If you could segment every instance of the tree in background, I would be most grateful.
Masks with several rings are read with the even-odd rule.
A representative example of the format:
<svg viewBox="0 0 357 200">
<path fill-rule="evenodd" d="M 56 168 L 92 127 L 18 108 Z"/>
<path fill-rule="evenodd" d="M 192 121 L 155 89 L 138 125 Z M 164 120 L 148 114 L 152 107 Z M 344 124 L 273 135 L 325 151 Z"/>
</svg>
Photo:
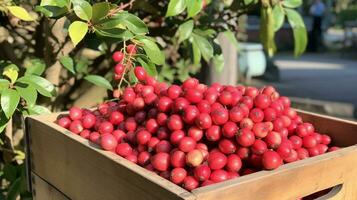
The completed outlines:
<svg viewBox="0 0 357 200">
<path fill-rule="evenodd" d="M 219 0 L 215 1 L 205 0 L 165 0 L 161 1 L 151 0 L 109 1 L 61 0 L 23 1 L 1 0 L 0 5 L 0 45 L 1 72 L 0 83 L 1 107 L 0 113 L 1 151 L 1 166 L 2 192 L 0 198 L 5 196 L 9 199 L 15 199 L 20 196 L 23 200 L 31 196 L 25 190 L 24 158 L 21 125 L 21 115 L 39 114 L 66 109 L 69 105 L 92 106 L 104 99 L 111 99 L 120 95 L 121 88 L 136 82 L 132 69 L 137 65 L 143 66 L 149 74 L 168 82 L 180 81 L 196 73 L 207 63 L 212 63 L 218 72 L 222 69 L 224 62 L 221 49 L 217 39 L 219 34 L 223 34 L 238 47 L 237 36 L 239 29 L 239 17 L 259 8 L 261 15 L 260 33 L 262 43 L 270 56 L 276 51 L 274 37 L 275 33 L 287 18 L 293 30 L 295 43 L 295 56 L 303 53 L 307 43 L 305 26 L 301 17 L 294 9 L 301 5 L 302 0 L 286 0 L 280 1 L 270 0 Z M 124 72 L 122 76 L 115 76 L 111 56 L 114 51 L 120 51 L 124 57 L 122 63 Z"/>
</svg>

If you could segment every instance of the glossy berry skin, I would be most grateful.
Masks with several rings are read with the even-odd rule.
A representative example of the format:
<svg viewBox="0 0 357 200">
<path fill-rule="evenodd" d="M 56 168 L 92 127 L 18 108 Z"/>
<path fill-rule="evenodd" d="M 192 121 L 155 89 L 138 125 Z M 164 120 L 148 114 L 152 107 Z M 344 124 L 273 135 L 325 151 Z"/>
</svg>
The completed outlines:
<svg viewBox="0 0 357 200">
<path fill-rule="evenodd" d="M 192 151 L 195 147 L 196 145 L 196 141 L 190 137 L 189 137 L 185 136 L 187 137 L 182 138 L 179 143 L 178 147 L 181 151 L 186 152 Z"/>
<path fill-rule="evenodd" d="M 123 64 L 118 63 L 117 65 L 116 63 L 114 70 L 116 76 L 117 74 L 120 78 L 118 79 L 120 79 L 124 72 L 125 68 Z"/>
<path fill-rule="evenodd" d="M 270 98 L 266 95 L 264 94 L 260 94 L 256 96 L 254 101 L 254 105 L 258 108 L 263 109 L 268 108 L 271 102 Z"/>
<path fill-rule="evenodd" d="M 242 163 L 241 159 L 238 155 L 234 154 L 232 154 L 227 157 L 227 163 L 225 167 L 228 171 L 237 172 L 242 168 Z"/>
<path fill-rule="evenodd" d="M 189 176 L 185 177 L 185 178 L 183 182 L 183 186 L 185 189 L 190 191 L 198 187 L 199 186 L 199 182 L 193 177 L 192 176 Z"/>
<path fill-rule="evenodd" d="M 223 125 L 222 132 L 223 136 L 227 138 L 233 138 L 237 132 L 238 130 L 238 126 L 233 122 L 229 121 Z"/>
<path fill-rule="evenodd" d="M 117 145 L 116 149 L 116 153 L 121 156 L 123 157 L 127 156 L 131 154 L 133 150 L 131 146 L 127 143 L 121 143 Z"/>
<path fill-rule="evenodd" d="M 212 122 L 217 125 L 221 125 L 225 124 L 228 120 L 229 118 L 229 114 L 227 109 L 223 108 L 220 108 L 213 110 L 211 113 Z"/>
<path fill-rule="evenodd" d="M 198 103 L 202 100 L 203 96 L 202 93 L 195 89 L 187 89 L 189 90 L 185 91 L 184 96 L 189 102 L 194 103 Z"/>
<path fill-rule="evenodd" d="M 248 147 L 254 144 L 255 140 L 255 136 L 253 132 L 251 130 L 247 129 L 242 129 L 242 131 L 241 129 L 236 137 L 236 141 L 239 142 L 237 143 L 244 147 Z"/>
<path fill-rule="evenodd" d="M 72 107 L 69 111 L 69 116 L 71 119 L 72 120 L 80 120 L 82 117 L 82 110 L 80 108 L 76 107 Z"/>
<path fill-rule="evenodd" d="M 267 151 L 263 154 L 262 159 L 262 163 L 264 168 L 270 170 L 278 168 L 282 163 L 282 160 L 279 154 L 274 151 Z"/>
<path fill-rule="evenodd" d="M 205 134 L 205 138 L 206 137 L 208 141 L 218 141 L 221 137 L 221 128 L 218 126 L 214 125 L 212 126 L 206 130 Z"/>
<path fill-rule="evenodd" d="M 139 131 L 136 135 L 136 139 L 138 144 L 144 145 L 148 143 L 150 141 L 151 137 L 151 136 L 150 132 L 149 132 L 145 130 L 143 130 Z"/>
<path fill-rule="evenodd" d="M 178 115 L 171 115 L 167 120 L 167 127 L 172 131 L 181 130 L 183 127 L 183 123 L 180 116 Z"/>
<path fill-rule="evenodd" d="M 69 130 L 74 133 L 76 134 L 80 134 L 83 130 L 84 129 L 80 120 L 76 120 L 72 121 L 69 127 Z"/>
<path fill-rule="evenodd" d="M 236 145 L 235 145 L 234 141 L 227 139 L 222 139 L 221 141 L 220 139 L 218 146 L 221 152 L 225 154 L 230 154 L 235 153 L 236 149 Z"/>
<path fill-rule="evenodd" d="M 201 129 L 207 129 L 212 126 L 212 121 L 210 115 L 207 113 L 201 113 L 196 117 L 195 122 L 198 128 L 199 127 Z"/>
<path fill-rule="evenodd" d="M 109 151 L 111 151 L 115 149 L 117 145 L 117 141 L 115 137 L 111 134 L 107 133 L 106 134 L 102 134 L 100 140 L 100 144 L 103 149 Z"/>
<path fill-rule="evenodd" d="M 161 171 L 165 171 L 169 168 L 170 164 L 170 155 L 168 153 L 160 152 L 151 157 L 151 163 L 156 170 Z"/>
<path fill-rule="evenodd" d="M 71 119 L 68 117 L 61 117 L 61 118 L 57 120 L 57 124 L 58 124 L 62 127 L 68 129 L 71 123 Z"/>
<path fill-rule="evenodd" d="M 217 170 L 215 170 L 211 173 L 210 180 L 216 183 L 221 182 L 227 180 L 228 180 L 228 174 L 225 170 L 219 169 Z"/>
<path fill-rule="evenodd" d="M 136 45 L 132 44 L 129 44 L 126 48 L 127 53 L 132 55 L 136 54 L 137 48 L 136 50 Z"/>
<path fill-rule="evenodd" d="M 146 80 L 147 73 L 146 72 L 143 67 L 139 66 L 136 66 L 134 70 L 134 73 L 136 77 L 139 81 L 143 81 Z"/>
<path fill-rule="evenodd" d="M 115 62 L 121 62 L 123 60 L 124 56 L 124 55 L 121 51 L 117 51 L 113 53 L 112 58 Z"/>
<path fill-rule="evenodd" d="M 209 179 L 211 172 L 211 170 L 208 165 L 199 165 L 201 166 L 197 166 L 194 170 L 194 176 L 197 180 L 201 181 L 205 181 Z"/>
<path fill-rule="evenodd" d="M 208 161 L 208 165 L 212 170 L 221 169 L 225 166 L 227 162 L 227 158 L 223 153 L 217 152 L 212 152 L 209 154 Z"/>
<path fill-rule="evenodd" d="M 203 161 L 204 157 L 201 151 L 197 149 L 195 149 L 187 153 L 186 158 L 186 163 L 188 166 L 195 167 L 199 166 Z"/>
<path fill-rule="evenodd" d="M 173 152 L 172 151 L 170 158 L 170 162 L 173 167 L 184 167 L 186 163 L 186 155 L 183 151 L 177 150 Z"/>
<path fill-rule="evenodd" d="M 182 90 L 180 86 L 176 85 L 172 85 L 168 88 L 167 93 L 168 97 L 172 99 L 173 100 L 177 98 L 182 94 Z"/>
<path fill-rule="evenodd" d="M 175 169 L 171 170 L 170 176 L 170 180 L 174 183 L 177 184 L 181 184 L 186 177 L 187 175 L 187 171 L 183 168 L 173 168 Z"/>
<path fill-rule="evenodd" d="M 113 132 L 114 128 L 112 124 L 113 123 L 107 122 L 109 121 L 106 121 L 102 122 L 99 126 L 99 133 L 102 134 L 109 134 Z"/>
</svg>

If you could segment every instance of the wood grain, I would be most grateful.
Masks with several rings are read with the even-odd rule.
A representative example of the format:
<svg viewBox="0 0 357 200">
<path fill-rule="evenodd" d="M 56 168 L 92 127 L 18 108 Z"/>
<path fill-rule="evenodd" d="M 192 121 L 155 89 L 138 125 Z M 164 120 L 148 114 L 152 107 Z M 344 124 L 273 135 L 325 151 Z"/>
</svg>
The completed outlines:
<svg viewBox="0 0 357 200">
<path fill-rule="evenodd" d="M 193 195 L 180 187 L 143 168 L 120 157 L 113 153 L 101 150 L 96 146 L 84 139 L 54 124 L 48 124 L 49 120 L 53 120 L 52 116 L 47 116 L 45 120 L 41 118 L 36 119 L 32 118 L 27 118 L 27 130 L 30 135 L 30 139 L 31 159 L 32 163 L 31 170 L 50 183 L 68 196 L 69 198 L 79 200 L 91 200 L 104 199 L 108 200 L 121 198 L 138 200 L 143 199 L 194 199 Z"/>
<path fill-rule="evenodd" d="M 36 174 L 32 173 L 31 175 L 32 179 L 33 188 L 32 192 L 34 200 L 71 200 L 59 191 L 54 187 L 38 176 Z"/>
</svg>

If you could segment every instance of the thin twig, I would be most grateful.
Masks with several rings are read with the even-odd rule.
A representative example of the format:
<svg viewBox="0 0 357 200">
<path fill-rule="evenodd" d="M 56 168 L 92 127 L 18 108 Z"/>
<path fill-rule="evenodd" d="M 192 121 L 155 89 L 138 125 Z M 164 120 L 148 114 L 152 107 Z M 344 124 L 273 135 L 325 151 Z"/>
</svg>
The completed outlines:
<svg viewBox="0 0 357 200">
<path fill-rule="evenodd" d="M 108 17 L 115 15 L 116 13 L 125 9 L 126 9 L 128 6 L 130 10 L 131 9 L 133 4 L 135 1 L 136 0 L 130 0 L 130 2 L 124 4 L 122 3 L 116 8 L 110 11 L 107 16 L 110 16 Z"/>
</svg>

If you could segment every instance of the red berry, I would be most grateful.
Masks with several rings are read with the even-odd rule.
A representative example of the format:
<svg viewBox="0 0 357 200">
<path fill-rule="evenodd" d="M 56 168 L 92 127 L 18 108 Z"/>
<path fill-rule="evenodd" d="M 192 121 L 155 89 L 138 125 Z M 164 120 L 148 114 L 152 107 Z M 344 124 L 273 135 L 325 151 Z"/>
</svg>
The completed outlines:
<svg viewBox="0 0 357 200">
<path fill-rule="evenodd" d="M 248 159 L 250 155 L 250 149 L 246 147 L 239 147 L 236 152 L 237 155 L 242 159 Z"/>
<path fill-rule="evenodd" d="M 71 123 L 71 119 L 68 117 L 62 117 L 57 120 L 57 124 L 64 128 L 68 129 Z"/>
<path fill-rule="evenodd" d="M 187 132 L 187 135 L 192 138 L 196 141 L 198 141 L 202 139 L 203 135 L 203 130 L 202 130 L 199 128 L 195 126 L 192 126 L 192 128 L 191 126 Z M 183 135 L 184 137 L 184 132 Z"/>
<path fill-rule="evenodd" d="M 158 152 L 162 152 L 169 153 L 171 151 L 172 147 L 170 143 L 166 140 L 163 140 L 158 143 L 157 144 L 155 147 L 155 150 L 158 154 Z"/>
<path fill-rule="evenodd" d="M 178 147 L 181 151 L 186 152 L 192 151 L 195 147 L 196 145 L 196 141 L 190 137 L 189 137 L 185 136 L 187 137 L 182 138 L 179 143 Z"/>
<path fill-rule="evenodd" d="M 302 143 L 303 141 L 303 146 L 306 148 L 311 148 L 316 146 L 317 144 L 317 142 L 314 136 L 310 135 L 303 137 Z"/>
<path fill-rule="evenodd" d="M 135 75 L 136 77 L 139 81 L 143 81 L 146 80 L 146 76 L 147 76 L 146 72 L 144 68 L 140 66 L 136 66 L 134 70 Z"/>
<path fill-rule="evenodd" d="M 305 126 L 303 125 L 298 125 L 296 131 L 297 135 L 300 137 L 304 137 L 308 135 L 309 134 Z"/>
<path fill-rule="evenodd" d="M 124 125 L 126 130 L 129 131 L 135 131 L 137 127 L 137 122 L 136 124 L 135 118 L 131 117 L 130 117 L 125 120 L 125 124 Z"/>
<path fill-rule="evenodd" d="M 113 53 L 112 58 L 115 62 L 121 62 L 123 60 L 124 56 L 124 55 L 121 51 L 117 51 Z"/>
<path fill-rule="evenodd" d="M 132 55 L 136 54 L 136 45 L 132 44 L 129 44 L 126 48 L 127 53 Z"/>
<path fill-rule="evenodd" d="M 177 150 L 172 153 L 171 152 L 170 162 L 173 167 L 184 167 L 186 163 L 186 157 L 185 153 L 179 150 Z"/>
<path fill-rule="evenodd" d="M 121 75 L 122 76 L 125 69 L 124 65 L 119 63 L 117 64 L 116 64 L 114 69 L 115 75 L 119 76 L 121 79 Z"/>
<path fill-rule="evenodd" d="M 258 123 L 263 121 L 264 117 L 264 113 L 261 109 L 257 108 L 255 108 L 251 110 L 249 116 L 252 120 L 254 123 Z"/>
<path fill-rule="evenodd" d="M 102 134 L 101 137 L 100 141 L 101 147 L 105 150 L 106 150 L 110 151 L 115 149 L 118 143 L 116 139 L 112 134 L 106 133 L 104 134 Z"/>
<path fill-rule="evenodd" d="M 270 170 L 278 168 L 282 163 L 282 160 L 280 156 L 277 152 L 273 151 L 267 151 L 263 154 L 262 159 L 262 163 L 264 168 Z"/>
<path fill-rule="evenodd" d="M 197 90 L 195 89 L 187 89 L 184 94 L 184 96 L 189 102 L 194 103 L 199 103 L 203 98 L 203 94 Z"/>
<path fill-rule="evenodd" d="M 275 149 L 279 147 L 282 141 L 282 139 L 280 133 L 273 131 L 271 132 L 269 132 L 267 136 L 264 139 L 264 140 L 267 144 L 269 148 Z"/>
<path fill-rule="evenodd" d="M 302 147 L 302 139 L 300 137 L 293 135 L 295 136 L 291 136 L 289 139 L 292 143 L 294 149 L 298 149 Z"/>
<path fill-rule="evenodd" d="M 231 93 L 227 91 L 223 91 L 219 96 L 219 102 L 223 105 L 231 105 L 232 103 L 233 97 Z"/>
<path fill-rule="evenodd" d="M 199 185 L 199 183 L 194 177 L 190 176 L 186 176 L 183 182 L 183 187 L 188 190 L 190 191 L 198 187 Z"/>
<path fill-rule="evenodd" d="M 269 128 L 266 123 L 262 122 L 254 124 L 253 128 L 252 129 L 253 133 L 254 131 L 255 136 L 259 138 L 263 138 L 267 136 L 269 132 Z"/>
<path fill-rule="evenodd" d="M 296 150 L 298 157 L 298 159 L 303 160 L 301 159 L 305 159 L 309 157 L 309 153 L 308 150 L 307 150 L 304 148 L 300 148 Z"/>
<path fill-rule="evenodd" d="M 219 126 L 214 125 L 212 126 L 206 130 L 205 135 L 207 139 L 207 140 L 212 141 L 218 141 L 220 139 L 221 135 L 221 130 Z"/>
<path fill-rule="evenodd" d="M 228 180 L 228 175 L 227 171 L 219 169 L 218 170 L 214 170 L 211 174 L 210 176 L 210 180 L 216 183 L 221 182 L 227 180 Z"/>
<path fill-rule="evenodd" d="M 238 143 L 239 144 L 244 147 L 248 147 L 254 144 L 255 140 L 255 138 L 254 134 L 251 130 L 244 128 L 246 129 L 243 129 L 239 130 L 238 135 L 237 134 L 236 139 Z"/>
<path fill-rule="evenodd" d="M 207 129 L 212 126 L 212 121 L 210 115 L 207 113 L 201 113 L 196 117 L 195 121 L 198 128 L 199 127 L 201 129 Z"/>
<path fill-rule="evenodd" d="M 259 139 L 257 141 L 256 139 L 254 143 L 251 147 L 252 152 L 255 154 L 260 155 L 264 153 L 268 149 L 267 144 L 263 141 Z"/>
<path fill-rule="evenodd" d="M 224 108 L 220 108 L 216 109 L 211 112 L 211 116 L 213 123 L 217 125 L 221 125 L 225 124 L 228 120 L 229 116 L 228 110 Z"/>
<path fill-rule="evenodd" d="M 131 146 L 127 143 L 121 143 L 117 145 L 116 149 L 116 153 L 121 156 L 123 157 L 127 156 L 132 153 L 133 150 Z"/>
<path fill-rule="evenodd" d="M 260 94 L 256 96 L 254 100 L 254 103 L 257 108 L 264 109 L 269 107 L 271 102 L 270 98 L 268 98 L 270 97 L 264 94 Z"/>
<path fill-rule="evenodd" d="M 173 183 L 178 184 L 182 183 L 184 179 L 185 179 L 187 175 L 187 171 L 183 168 L 175 168 L 171 171 L 170 175 L 170 179 Z"/>
<path fill-rule="evenodd" d="M 90 135 L 90 131 L 86 129 L 84 130 L 80 133 L 80 136 L 86 139 L 88 139 Z"/>
<path fill-rule="evenodd" d="M 210 104 L 207 100 L 204 100 L 200 101 L 197 105 L 197 107 L 200 113 L 209 113 L 211 112 L 211 108 Z"/>
<path fill-rule="evenodd" d="M 173 100 L 177 98 L 181 95 L 182 91 L 181 87 L 177 85 L 172 85 L 168 88 L 167 93 L 168 97 L 172 99 Z"/>
<path fill-rule="evenodd" d="M 183 128 L 183 123 L 180 116 L 173 114 L 175 115 L 171 115 L 168 119 L 167 122 L 167 126 L 171 131 L 180 130 Z"/>
<path fill-rule="evenodd" d="M 211 169 L 206 165 L 199 165 L 201 166 L 197 166 L 194 170 L 194 177 L 200 181 L 205 181 L 209 179 L 211 173 Z"/>
<path fill-rule="evenodd" d="M 234 122 L 228 121 L 228 122 L 224 124 L 222 130 L 223 136 L 227 138 L 231 138 L 234 137 L 238 130 L 238 126 Z"/>
<path fill-rule="evenodd" d="M 156 170 L 161 171 L 167 171 L 170 165 L 170 155 L 168 153 L 160 152 L 151 157 L 151 163 Z"/>
<path fill-rule="evenodd" d="M 237 172 L 241 169 L 242 165 L 242 163 L 241 159 L 238 155 L 232 154 L 227 157 L 227 161 L 226 168 L 228 171 Z"/>
<path fill-rule="evenodd" d="M 143 130 L 139 131 L 136 135 L 137 143 L 143 145 L 147 144 L 151 138 L 151 134 L 147 131 L 146 130 Z"/>
<path fill-rule="evenodd" d="M 236 149 L 236 145 L 235 144 L 232 140 L 227 139 L 223 139 L 219 142 L 218 146 L 221 152 L 225 153 L 226 154 L 230 154 L 235 153 Z"/>
<path fill-rule="evenodd" d="M 190 105 L 186 107 L 183 112 L 182 119 L 188 124 L 192 124 L 194 123 L 196 118 L 199 114 L 199 112 L 196 106 Z"/>
<path fill-rule="evenodd" d="M 327 135 L 322 135 L 321 142 L 322 144 L 329 145 L 331 142 L 331 138 Z"/>
<path fill-rule="evenodd" d="M 72 107 L 69 111 L 69 117 L 73 120 L 80 120 L 82 117 L 82 110 L 80 108 L 76 107 Z"/>
<path fill-rule="evenodd" d="M 154 119 L 149 119 L 148 121 L 147 119 L 145 126 L 147 130 L 151 133 L 156 133 L 158 129 L 158 125 L 159 126 L 156 120 Z"/>
<path fill-rule="evenodd" d="M 80 120 L 76 120 L 72 121 L 69 127 L 69 130 L 72 132 L 76 134 L 81 134 L 79 133 L 83 131 L 83 129 L 84 129 Z"/>
<path fill-rule="evenodd" d="M 244 117 L 244 112 L 241 108 L 237 107 L 233 107 L 229 112 L 229 118 L 231 121 L 236 122 L 236 123 L 241 121 Z"/>
<path fill-rule="evenodd" d="M 92 132 L 89 137 L 89 139 L 90 141 L 95 143 L 99 143 L 100 134 L 97 132 Z"/>
<path fill-rule="evenodd" d="M 196 149 L 193 150 L 187 153 L 186 158 L 186 163 L 188 166 L 195 167 L 199 166 L 203 161 L 204 158 L 202 152 L 200 150 Z"/>
<path fill-rule="evenodd" d="M 177 130 L 173 132 L 172 132 L 170 136 L 170 141 L 173 145 L 177 145 L 179 143 L 181 139 L 185 137 L 185 132 L 184 132 L 181 130 Z"/>
<path fill-rule="evenodd" d="M 223 153 L 217 152 L 212 152 L 209 154 L 208 161 L 207 159 L 209 167 L 214 170 L 218 169 L 222 169 L 226 164 L 227 162 L 227 158 Z"/>
<path fill-rule="evenodd" d="M 169 112 L 171 110 L 173 102 L 172 99 L 169 98 L 165 96 L 164 96 L 160 98 L 159 98 L 156 104 L 157 107 L 160 112 Z"/>
<path fill-rule="evenodd" d="M 139 165 L 144 166 L 148 164 L 149 164 L 151 156 L 149 152 L 145 151 L 143 151 L 139 153 L 137 159 Z"/>
</svg>

